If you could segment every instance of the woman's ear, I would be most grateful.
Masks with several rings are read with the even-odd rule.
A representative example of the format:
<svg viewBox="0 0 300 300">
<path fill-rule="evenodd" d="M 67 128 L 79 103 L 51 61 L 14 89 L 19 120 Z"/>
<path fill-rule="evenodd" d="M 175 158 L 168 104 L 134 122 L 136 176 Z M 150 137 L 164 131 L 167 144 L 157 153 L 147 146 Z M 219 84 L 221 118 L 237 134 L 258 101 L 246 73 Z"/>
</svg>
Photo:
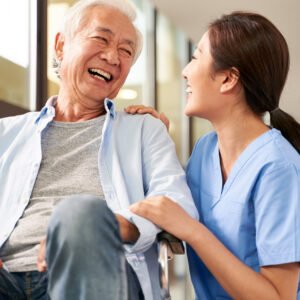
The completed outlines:
<svg viewBox="0 0 300 300">
<path fill-rule="evenodd" d="M 63 51 L 65 40 L 65 39 L 64 35 L 60 32 L 58 32 L 55 37 L 55 52 L 57 59 L 62 60 L 63 56 Z"/>
<path fill-rule="evenodd" d="M 220 88 L 220 92 L 222 93 L 226 93 L 231 91 L 238 85 L 239 81 L 239 71 L 235 68 L 234 67 L 226 71 L 224 71 L 224 74 L 225 76 Z"/>
</svg>

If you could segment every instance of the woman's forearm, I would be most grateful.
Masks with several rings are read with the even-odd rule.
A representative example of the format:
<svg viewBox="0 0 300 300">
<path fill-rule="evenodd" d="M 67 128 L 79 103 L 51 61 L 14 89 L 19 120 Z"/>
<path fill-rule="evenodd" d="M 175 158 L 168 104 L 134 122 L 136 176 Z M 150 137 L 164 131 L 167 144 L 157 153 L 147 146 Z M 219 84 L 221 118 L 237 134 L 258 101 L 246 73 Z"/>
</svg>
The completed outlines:
<svg viewBox="0 0 300 300">
<path fill-rule="evenodd" d="M 228 293 L 235 299 L 268 299 L 272 300 L 281 299 L 289 299 L 280 294 L 280 289 L 274 285 L 274 283 L 261 273 L 257 273 L 250 268 L 233 255 L 204 225 L 193 220 L 189 223 L 190 233 L 185 239 L 188 244 L 192 247 L 216 279 Z"/>
</svg>

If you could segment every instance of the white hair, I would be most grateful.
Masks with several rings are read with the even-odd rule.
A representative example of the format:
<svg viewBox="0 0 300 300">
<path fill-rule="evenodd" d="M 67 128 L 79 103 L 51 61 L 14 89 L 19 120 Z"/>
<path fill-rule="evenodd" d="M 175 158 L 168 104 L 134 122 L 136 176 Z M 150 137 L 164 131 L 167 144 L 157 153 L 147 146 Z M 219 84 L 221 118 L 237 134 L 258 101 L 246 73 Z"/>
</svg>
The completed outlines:
<svg viewBox="0 0 300 300">
<path fill-rule="evenodd" d="M 136 8 L 133 3 L 128 0 L 79 0 L 72 6 L 68 10 L 63 19 L 62 32 L 64 34 L 68 37 L 72 39 L 79 29 L 87 11 L 92 8 L 97 7 L 101 7 L 105 6 L 108 7 L 112 7 L 116 9 L 128 17 L 135 29 L 136 33 L 136 45 L 135 54 L 134 58 L 133 63 L 137 60 L 141 52 L 143 44 L 143 40 L 142 35 L 140 31 L 134 23 L 137 17 Z M 56 57 L 54 57 L 53 66 L 57 75 L 59 76 L 60 62 Z"/>
</svg>

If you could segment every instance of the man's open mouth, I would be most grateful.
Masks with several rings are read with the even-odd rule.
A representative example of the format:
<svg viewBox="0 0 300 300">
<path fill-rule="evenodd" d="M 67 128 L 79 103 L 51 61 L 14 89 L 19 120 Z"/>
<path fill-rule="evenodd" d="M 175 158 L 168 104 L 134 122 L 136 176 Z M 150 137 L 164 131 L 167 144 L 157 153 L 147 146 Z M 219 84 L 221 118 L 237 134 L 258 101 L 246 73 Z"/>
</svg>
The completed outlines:
<svg viewBox="0 0 300 300">
<path fill-rule="evenodd" d="M 101 80 L 108 82 L 112 80 L 113 78 L 114 77 L 110 74 L 100 69 L 91 68 L 87 70 L 89 71 L 88 72 L 93 76 Z"/>
</svg>

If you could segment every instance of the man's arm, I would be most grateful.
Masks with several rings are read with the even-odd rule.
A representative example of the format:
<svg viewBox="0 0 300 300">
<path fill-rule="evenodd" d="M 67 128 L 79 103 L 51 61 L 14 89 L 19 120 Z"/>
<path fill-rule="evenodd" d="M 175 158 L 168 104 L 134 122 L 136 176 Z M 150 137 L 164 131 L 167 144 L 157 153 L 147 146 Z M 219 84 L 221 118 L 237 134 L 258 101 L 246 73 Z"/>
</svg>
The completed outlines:
<svg viewBox="0 0 300 300">
<path fill-rule="evenodd" d="M 198 215 L 196 208 L 193 202 L 191 194 L 186 182 L 185 174 L 177 158 L 174 144 L 169 136 L 165 127 L 160 121 L 155 119 L 150 116 L 141 119 L 143 120 L 141 136 L 137 135 L 135 137 L 141 139 L 141 152 L 134 151 L 126 152 L 126 157 L 119 157 L 118 163 L 123 163 L 124 170 L 122 169 L 131 180 L 126 181 L 128 191 L 134 191 L 136 184 L 141 185 L 144 193 L 134 200 L 129 199 L 129 205 L 147 198 L 151 198 L 157 196 L 164 196 L 176 202 L 181 206 L 193 217 L 197 219 Z M 119 210 L 115 211 L 137 227 L 140 234 L 136 242 L 126 246 L 125 248 L 129 253 L 145 252 L 153 243 L 156 239 L 156 234 L 162 230 L 147 220 L 131 212 L 129 207 L 123 207 Z M 142 178 L 142 182 L 140 178 L 134 179 L 138 172 L 130 172 L 138 167 L 134 165 L 132 167 L 127 163 L 135 160 L 141 161 L 140 174 Z M 128 118 L 124 118 L 127 122 L 128 131 L 133 130 L 138 122 L 128 121 Z M 117 136 L 117 140 L 121 146 L 124 139 L 124 136 Z M 120 193 L 119 198 L 124 197 Z M 123 125 L 121 121 L 119 126 Z"/>
</svg>

